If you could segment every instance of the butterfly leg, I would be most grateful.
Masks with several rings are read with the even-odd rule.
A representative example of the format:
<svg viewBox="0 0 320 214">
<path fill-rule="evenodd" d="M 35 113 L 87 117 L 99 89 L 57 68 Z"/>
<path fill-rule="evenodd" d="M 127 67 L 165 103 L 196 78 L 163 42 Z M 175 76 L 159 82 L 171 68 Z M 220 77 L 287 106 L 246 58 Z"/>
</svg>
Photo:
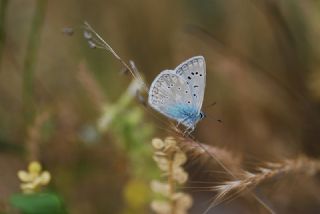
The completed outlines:
<svg viewBox="0 0 320 214">
<path fill-rule="evenodd" d="M 183 119 L 178 121 L 178 122 L 176 126 L 177 129 L 179 129 L 179 126 L 188 120 L 188 117 L 187 117 Z M 182 134 L 185 135 L 185 132 Z"/>
<path fill-rule="evenodd" d="M 191 126 L 193 127 L 188 128 L 188 135 L 189 135 L 194 131 L 195 127 L 196 126 Z"/>
<path fill-rule="evenodd" d="M 178 122 L 175 127 L 177 129 L 179 129 L 179 125 L 183 122 L 182 121 L 178 121 Z"/>
<path fill-rule="evenodd" d="M 184 132 L 184 136 L 190 136 L 190 134 L 194 131 L 195 127 L 194 126 L 190 126 L 186 128 Z"/>
<path fill-rule="evenodd" d="M 187 137 L 188 129 L 188 128 L 184 130 L 183 135 L 185 137 Z"/>
</svg>

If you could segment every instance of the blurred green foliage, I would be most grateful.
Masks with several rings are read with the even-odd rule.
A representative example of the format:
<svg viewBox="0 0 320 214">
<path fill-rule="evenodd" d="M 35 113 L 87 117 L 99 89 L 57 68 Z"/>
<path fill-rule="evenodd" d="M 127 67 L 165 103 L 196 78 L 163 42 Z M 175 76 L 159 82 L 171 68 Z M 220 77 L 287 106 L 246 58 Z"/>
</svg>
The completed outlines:
<svg viewBox="0 0 320 214">
<path fill-rule="evenodd" d="M 22 214 L 65 214 L 67 213 L 63 205 L 61 200 L 56 194 L 48 192 L 42 192 L 44 193 L 24 194 L 16 194 L 12 196 L 10 200 L 12 205 L 16 208 L 20 210 Z"/>
</svg>

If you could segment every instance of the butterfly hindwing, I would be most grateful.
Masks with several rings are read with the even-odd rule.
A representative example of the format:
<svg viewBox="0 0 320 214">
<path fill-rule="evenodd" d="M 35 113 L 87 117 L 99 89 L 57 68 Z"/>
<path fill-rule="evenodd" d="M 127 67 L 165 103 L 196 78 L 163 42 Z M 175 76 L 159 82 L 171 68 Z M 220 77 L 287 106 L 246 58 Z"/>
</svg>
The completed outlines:
<svg viewBox="0 0 320 214">
<path fill-rule="evenodd" d="M 158 111 L 163 114 L 170 118 L 179 121 L 181 121 L 185 118 L 173 109 L 177 108 L 183 105 L 192 107 L 193 100 L 190 89 L 186 83 L 186 81 L 175 73 L 175 71 L 171 70 L 165 70 L 160 73 L 155 79 L 152 84 L 150 88 L 148 101 L 150 106 Z"/>
</svg>

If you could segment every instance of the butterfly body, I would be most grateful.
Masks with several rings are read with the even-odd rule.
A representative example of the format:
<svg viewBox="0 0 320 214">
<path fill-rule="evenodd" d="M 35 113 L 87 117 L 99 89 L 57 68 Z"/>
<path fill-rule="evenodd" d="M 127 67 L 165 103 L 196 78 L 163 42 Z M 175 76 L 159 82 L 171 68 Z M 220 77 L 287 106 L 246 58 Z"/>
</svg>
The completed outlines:
<svg viewBox="0 0 320 214">
<path fill-rule="evenodd" d="M 175 69 L 162 71 L 154 80 L 150 88 L 148 102 L 151 107 L 168 117 L 187 127 L 187 130 L 194 130 L 196 124 L 205 116 L 201 110 L 204 95 L 205 83 L 205 78 L 206 74 L 205 69 L 205 62 L 203 56 L 197 56 L 189 59 L 182 63 Z"/>
<path fill-rule="evenodd" d="M 196 124 L 202 119 L 204 114 L 200 111 L 200 112 L 195 108 L 189 105 L 182 104 L 178 104 L 174 106 L 170 106 L 168 109 L 168 115 L 170 115 L 172 119 L 174 119 L 185 126 L 191 129 L 194 129 Z"/>
</svg>

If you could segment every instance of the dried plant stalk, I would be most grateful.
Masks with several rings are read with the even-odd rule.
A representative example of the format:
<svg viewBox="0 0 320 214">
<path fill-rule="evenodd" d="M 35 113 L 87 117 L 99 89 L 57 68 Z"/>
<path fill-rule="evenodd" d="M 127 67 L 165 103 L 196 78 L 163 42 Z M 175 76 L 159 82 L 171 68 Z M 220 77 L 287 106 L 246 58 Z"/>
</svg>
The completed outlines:
<svg viewBox="0 0 320 214">
<path fill-rule="evenodd" d="M 316 173 L 320 171 L 320 161 L 308 158 L 304 156 L 301 156 L 296 159 L 290 160 L 286 160 L 280 163 L 266 163 L 265 167 L 261 167 L 257 169 L 257 173 L 253 173 L 246 171 L 243 174 L 242 178 L 231 181 L 224 182 L 223 184 L 216 186 L 210 188 L 214 191 L 217 191 L 217 193 L 214 204 L 220 203 L 230 198 L 231 193 L 237 194 L 246 190 L 252 189 L 266 181 L 276 177 L 280 175 L 297 174 L 302 174 L 312 176 L 316 174 Z"/>
<path fill-rule="evenodd" d="M 84 88 L 87 92 L 90 98 L 98 111 L 101 111 L 102 107 L 103 106 L 107 105 L 106 99 L 101 88 L 90 72 L 89 72 L 87 67 L 84 63 L 80 63 L 77 77 L 80 82 Z"/>
<path fill-rule="evenodd" d="M 47 0 L 37 0 L 36 3 L 35 13 L 34 13 L 30 31 L 29 33 L 27 47 L 24 62 L 22 81 L 23 87 L 22 86 L 23 104 L 24 122 L 27 127 L 33 119 L 35 112 L 34 88 L 35 70 L 35 66 L 37 61 L 37 57 L 39 46 L 39 42 L 41 35 L 42 30 L 46 11 Z"/>
<path fill-rule="evenodd" d="M 39 152 L 39 147 L 41 135 L 41 130 L 40 130 L 44 123 L 48 120 L 49 116 L 50 116 L 48 111 L 45 111 L 37 115 L 32 125 L 28 129 L 28 137 L 26 142 L 26 146 L 28 158 L 28 160 L 32 161 L 34 160 L 38 160 Z"/>
<path fill-rule="evenodd" d="M 215 146 L 204 144 L 196 141 L 190 138 L 184 137 L 180 137 L 178 143 L 179 141 L 179 146 L 188 156 L 189 157 L 193 159 L 198 159 L 204 162 L 209 159 L 207 158 L 211 158 L 213 157 L 214 159 L 219 161 L 223 168 L 227 171 L 232 174 L 236 174 L 239 173 L 239 169 L 241 169 L 241 157 L 234 154 L 230 151 L 226 149 L 217 147 Z"/>
<path fill-rule="evenodd" d="M 233 179 L 237 179 L 236 175 L 240 172 L 241 168 L 241 159 L 236 157 L 230 152 L 226 150 L 203 144 L 196 141 L 189 137 L 183 136 L 179 130 L 175 128 L 176 133 L 180 135 L 179 146 L 183 151 L 189 151 L 188 155 L 194 155 L 194 158 L 198 156 L 201 158 L 206 157 L 206 158 L 210 157 L 218 163 Z M 252 192 L 250 192 L 253 198 L 267 210 L 270 214 L 276 213 L 272 209 L 257 196 Z M 204 213 L 206 213 L 214 206 L 219 202 L 218 196 L 215 201 L 210 205 Z M 202 154 L 207 153 L 207 156 Z"/>
</svg>

